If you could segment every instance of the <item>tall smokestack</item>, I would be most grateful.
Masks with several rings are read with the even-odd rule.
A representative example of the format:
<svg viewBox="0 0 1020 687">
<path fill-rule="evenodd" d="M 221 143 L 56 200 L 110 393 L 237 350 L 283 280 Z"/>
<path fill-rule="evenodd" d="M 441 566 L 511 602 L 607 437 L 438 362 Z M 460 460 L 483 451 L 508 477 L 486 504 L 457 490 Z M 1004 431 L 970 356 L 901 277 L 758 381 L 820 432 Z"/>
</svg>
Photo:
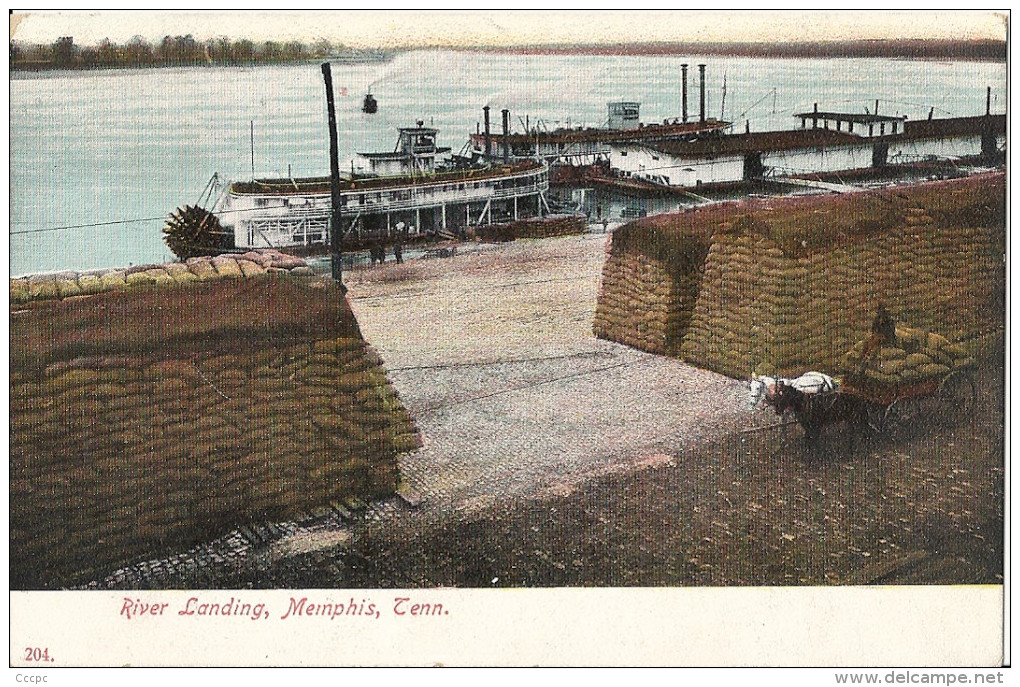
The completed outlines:
<svg viewBox="0 0 1020 687">
<path fill-rule="evenodd" d="M 683 123 L 687 123 L 688 119 L 688 64 L 681 64 L 682 74 L 682 119 Z"/>
<path fill-rule="evenodd" d="M 700 104 L 699 121 L 704 123 L 706 119 L 705 109 L 706 111 L 706 93 L 705 74 L 706 64 L 699 64 L 700 84 Z"/>
<path fill-rule="evenodd" d="M 503 109 L 502 112 L 503 140 L 503 162 L 508 164 L 509 160 L 510 145 L 509 140 L 509 129 L 510 111 L 507 109 Z"/>
<path fill-rule="evenodd" d="M 486 160 L 491 157 L 491 147 L 490 124 L 490 107 L 487 105 L 483 107 L 484 119 L 484 131 L 485 153 Z"/>
<path fill-rule="evenodd" d="M 987 87 L 986 104 L 986 116 L 990 116 L 991 94 L 991 87 Z"/>
</svg>

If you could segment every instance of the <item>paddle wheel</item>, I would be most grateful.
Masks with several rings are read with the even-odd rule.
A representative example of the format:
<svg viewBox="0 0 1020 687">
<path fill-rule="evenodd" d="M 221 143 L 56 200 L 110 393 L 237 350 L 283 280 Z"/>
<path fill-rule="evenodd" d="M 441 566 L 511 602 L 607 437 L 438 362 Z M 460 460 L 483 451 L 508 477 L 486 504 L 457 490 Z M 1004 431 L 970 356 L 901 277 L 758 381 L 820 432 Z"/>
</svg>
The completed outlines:
<svg viewBox="0 0 1020 687">
<path fill-rule="evenodd" d="M 215 255 L 233 248 L 233 232 L 225 231 L 216 216 L 210 211 L 198 206 L 187 205 L 178 208 L 170 214 L 163 228 L 164 241 L 174 254 L 181 260 L 204 255 Z"/>
<path fill-rule="evenodd" d="M 192 257 L 207 255 L 215 255 L 234 248 L 234 233 L 222 226 L 217 216 L 204 206 L 212 201 L 213 194 L 219 185 L 218 175 L 214 174 L 207 184 L 196 205 L 185 205 L 174 210 L 167 219 L 163 228 L 165 243 L 179 259 L 186 260 Z"/>
</svg>

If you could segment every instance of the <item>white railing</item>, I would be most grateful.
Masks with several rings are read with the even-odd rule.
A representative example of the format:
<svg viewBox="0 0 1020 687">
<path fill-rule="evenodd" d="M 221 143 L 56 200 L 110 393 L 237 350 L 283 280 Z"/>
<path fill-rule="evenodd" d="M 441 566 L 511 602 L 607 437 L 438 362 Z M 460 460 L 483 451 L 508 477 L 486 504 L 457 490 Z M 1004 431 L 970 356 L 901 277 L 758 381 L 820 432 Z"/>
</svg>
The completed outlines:
<svg viewBox="0 0 1020 687">
<path fill-rule="evenodd" d="M 545 192 L 549 189 L 548 170 L 544 168 L 523 174 L 505 177 L 491 177 L 474 180 L 468 179 L 410 186 L 394 189 L 343 191 L 341 215 L 348 216 L 367 213 L 381 213 L 454 204 L 525 197 Z M 290 220 L 305 219 L 315 220 L 327 217 L 330 213 L 329 198 L 327 194 L 306 195 L 312 202 L 306 205 L 287 205 L 285 196 L 264 197 L 270 204 L 234 209 L 241 217 L 240 222 L 265 221 L 279 221 L 291 224 Z M 248 200 L 245 194 L 240 194 L 235 198 Z M 410 194 L 406 197 L 395 197 L 396 194 Z M 529 181 L 521 185 L 522 180 Z"/>
</svg>

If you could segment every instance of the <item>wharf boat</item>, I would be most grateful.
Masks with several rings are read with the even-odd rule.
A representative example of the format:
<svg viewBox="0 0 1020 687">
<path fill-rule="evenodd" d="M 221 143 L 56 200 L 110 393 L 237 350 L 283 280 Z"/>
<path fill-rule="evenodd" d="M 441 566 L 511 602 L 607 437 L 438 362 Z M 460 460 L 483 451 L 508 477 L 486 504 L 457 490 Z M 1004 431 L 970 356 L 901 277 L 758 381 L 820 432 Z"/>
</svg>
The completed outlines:
<svg viewBox="0 0 1020 687">
<path fill-rule="evenodd" d="M 642 123 L 639 118 L 640 102 L 612 102 L 608 104 L 609 117 L 604 126 L 592 127 L 585 126 L 548 128 L 540 121 L 525 123 L 526 131 L 511 133 L 509 123 L 509 110 L 503 110 L 503 133 L 492 133 L 490 128 L 488 107 L 484 108 L 485 132 L 480 129 L 469 136 L 473 153 L 514 160 L 528 158 L 542 159 L 554 167 L 574 167 L 595 165 L 606 160 L 614 144 L 648 144 L 683 141 L 694 141 L 719 135 L 731 126 L 730 122 L 707 118 L 691 121 L 677 117 L 664 119 L 662 123 Z"/>
<path fill-rule="evenodd" d="M 580 167 L 592 167 L 607 163 L 613 145 L 627 144 L 649 144 L 699 140 L 718 136 L 733 125 L 728 122 L 707 117 L 706 100 L 706 64 L 698 64 L 699 76 L 699 109 L 697 119 L 688 119 L 688 64 L 681 64 L 682 106 L 680 116 L 668 117 L 660 123 L 643 124 L 640 119 L 640 102 L 620 101 L 607 103 L 608 119 L 602 127 L 560 127 L 550 130 L 539 120 L 533 127 L 528 119 L 522 122 L 525 126 L 524 133 L 510 133 L 510 110 L 502 109 L 502 134 L 493 134 L 490 129 L 489 106 L 484 107 L 484 134 L 480 125 L 470 138 L 473 149 L 480 154 L 501 156 L 505 159 L 533 158 L 542 159 L 558 170 Z"/>
</svg>

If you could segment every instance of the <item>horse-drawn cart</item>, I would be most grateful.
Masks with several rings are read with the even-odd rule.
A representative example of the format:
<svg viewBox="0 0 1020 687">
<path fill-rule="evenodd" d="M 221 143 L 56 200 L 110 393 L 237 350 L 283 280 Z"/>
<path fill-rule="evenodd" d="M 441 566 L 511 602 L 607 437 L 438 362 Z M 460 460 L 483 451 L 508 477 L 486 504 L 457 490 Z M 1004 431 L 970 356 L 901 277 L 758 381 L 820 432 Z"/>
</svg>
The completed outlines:
<svg viewBox="0 0 1020 687">
<path fill-rule="evenodd" d="M 937 334 L 918 329 L 896 326 L 881 307 L 872 327 L 872 336 L 858 342 L 836 364 L 845 373 L 840 380 L 818 372 L 808 372 L 794 379 L 759 377 L 752 378 L 751 389 L 756 401 L 763 399 L 780 415 L 791 411 L 810 439 L 815 439 L 825 424 L 837 421 L 853 422 L 884 434 L 893 434 L 905 427 L 933 420 L 954 421 L 971 413 L 976 399 L 975 361 L 964 348 Z"/>
<path fill-rule="evenodd" d="M 969 416 L 975 404 L 976 384 L 971 369 L 953 371 L 941 377 L 896 386 L 882 386 L 859 381 L 839 382 L 833 379 L 829 389 L 804 390 L 799 382 L 807 376 L 821 374 L 812 372 L 795 379 L 765 379 L 761 398 L 781 416 L 789 412 L 803 428 L 808 439 L 815 440 L 825 424 L 843 421 L 865 427 L 874 432 L 895 437 L 903 428 L 934 419 L 956 422 Z"/>
<path fill-rule="evenodd" d="M 861 378 L 852 378 L 842 382 L 819 372 L 809 372 L 795 379 L 760 377 L 753 380 L 751 385 L 754 401 L 762 400 L 780 415 L 791 412 L 810 440 L 816 439 L 824 425 L 842 421 L 864 426 L 877 433 L 894 435 L 904 428 L 921 421 L 936 418 L 955 422 L 969 416 L 974 408 L 977 388 L 972 369 L 963 368 L 944 375 L 907 384 L 880 385 Z"/>
<path fill-rule="evenodd" d="M 837 392 L 852 398 L 863 411 L 863 419 L 871 430 L 885 434 L 894 434 L 916 422 L 928 419 L 941 418 L 954 421 L 969 416 L 975 404 L 976 384 L 971 369 L 953 371 L 944 376 L 908 384 L 885 387 L 846 381 Z"/>
</svg>

